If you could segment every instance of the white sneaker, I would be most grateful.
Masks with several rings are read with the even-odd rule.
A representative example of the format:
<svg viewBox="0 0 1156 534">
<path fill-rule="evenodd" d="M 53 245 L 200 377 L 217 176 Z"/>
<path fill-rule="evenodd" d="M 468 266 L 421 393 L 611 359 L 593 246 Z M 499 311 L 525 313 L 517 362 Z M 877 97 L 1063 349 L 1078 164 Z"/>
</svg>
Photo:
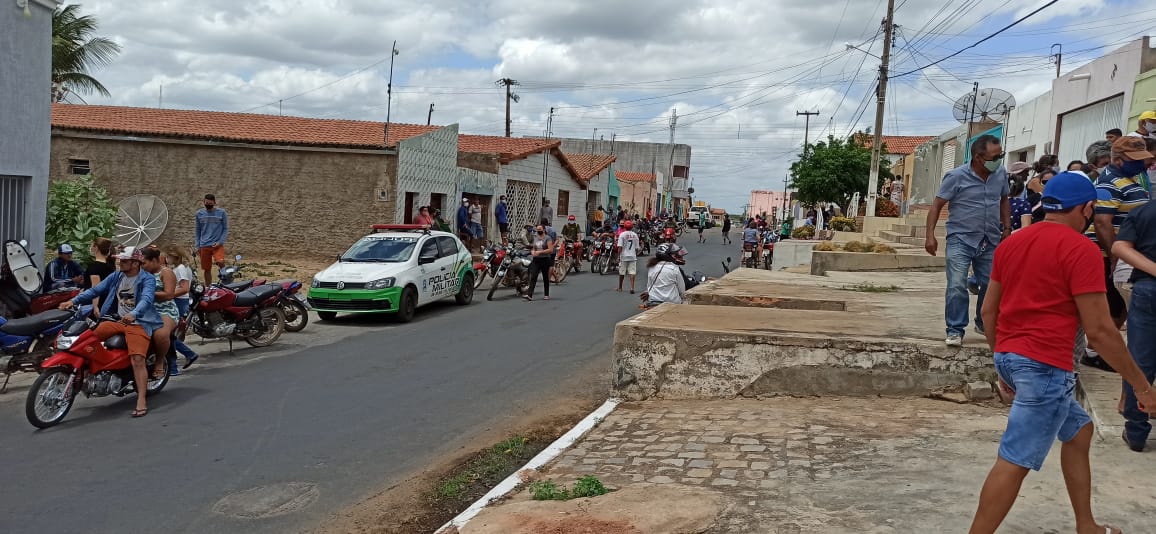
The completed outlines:
<svg viewBox="0 0 1156 534">
<path fill-rule="evenodd" d="M 945 344 L 948 346 L 957 347 L 962 346 L 963 338 L 962 336 L 953 334 L 948 336 L 945 341 Z"/>
</svg>

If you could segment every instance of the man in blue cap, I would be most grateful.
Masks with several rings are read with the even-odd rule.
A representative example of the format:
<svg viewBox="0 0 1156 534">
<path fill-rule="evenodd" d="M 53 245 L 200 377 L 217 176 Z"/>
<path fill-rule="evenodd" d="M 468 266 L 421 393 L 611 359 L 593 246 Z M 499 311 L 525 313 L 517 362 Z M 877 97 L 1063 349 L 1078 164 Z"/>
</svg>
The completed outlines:
<svg viewBox="0 0 1156 534">
<path fill-rule="evenodd" d="M 1091 343 L 1134 389 L 1136 398 L 1145 411 L 1156 411 L 1156 393 L 1131 357 L 1108 312 L 1104 272 L 1098 247 L 1082 235 L 1094 217 L 1096 202 L 1105 198 L 1082 173 L 1062 172 L 1047 182 L 1040 201 L 1046 213 L 1045 220 L 1009 236 L 995 251 L 989 287 L 982 311 L 987 341 L 994 353 L 1000 388 L 1014 398 L 995 464 L 984 484 L 970 534 L 994 533 L 1017 499 L 1022 482 L 1030 470 L 1039 470 L 1056 439 L 1062 442 L 1061 465 L 1076 519 L 1077 533 L 1115 533 L 1120 531 L 1095 523 L 1091 507 L 1091 478 L 1089 451 L 1093 434 L 1091 419 L 1074 398 L 1073 348 L 1077 327 L 1082 324 Z"/>
<path fill-rule="evenodd" d="M 53 259 L 46 267 L 46 277 L 45 292 L 58 289 L 80 287 L 83 282 L 84 269 L 73 258 L 73 249 L 69 243 L 59 245 L 57 258 Z"/>
</svg>

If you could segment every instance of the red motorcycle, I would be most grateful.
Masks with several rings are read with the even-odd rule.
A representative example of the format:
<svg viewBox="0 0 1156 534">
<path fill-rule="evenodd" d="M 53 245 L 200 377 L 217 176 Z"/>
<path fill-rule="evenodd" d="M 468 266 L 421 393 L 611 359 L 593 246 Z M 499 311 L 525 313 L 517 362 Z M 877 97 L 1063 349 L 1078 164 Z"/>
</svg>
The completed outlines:
<svg viewBox="0 0 1156 534">
<path fill-rule="evenodd" d="M 0 266 L 0 304 L 8 308 L 12 318 L 20 318 L 55 309 L 63 302 L 71 299 L 80 293 L 80 288 L 62 288 L 42 294 L 43 277 L 27 249 L 27 241 L 4 241 L 4 256 Z"/>
<path fill-rule="evenodd" d="M 86 397 L 121 396 L 136 392 L 132 366 L 124 336 L 117 334 L 101 343 L 93 331 L 97 323 L 91 320 L 75 322 L 67 327 L 56 340 L 56 353 L 41 363 L 42 372 L 30 388 L 26 402 L 26 417 L 31 424 L 39 428 L 47 428 L 60 423 L 70 410 L 78 393 L 84 393 Z M 154 379 L 152 372 L 157 356 L 151 347 L 145 365 L 150 371 L 146 391 L 149 396 L 159 393 L 169 381 L 169 366 L 164 364 L 164 377 Z"/>
<path fill-rule="evenodd" d="M 497 272 L 507 253 L 505 248 L 491 242 L 483 251 L 483 255 L 482 260 L 474 264 L 474 269 L 477 274 L 475 278 L 475 289 L 480 288 L 487 274 L 492 275 Z"/>
<path fill-rule="evenodd" d="M 238 293 L 253 287 L 269 284 L 282 287 L 282 291 L 278 299 L 278 305 L 282 310 L 285 317 L 285 330 L 291 332 L 299 332 L 307 326 L 309 319 L 309 306 L 305 297 L 299 292 L 302 287 L 301 282 L 293 279 L 283 279 L 270 282 L 263 278 L 234 282 L 235 278 L 239 272 L 240 267 L 237 263 L 242 257 L 237 254 L 233 265 L 220 270 L 219 277 L 221 286 Z"/>
<path fill-rule="evenodd" d="M 561 244 L 558 248 L 553 266 L 550 274 L 552 283 L 561 283 L 571 271 L 580 272 L 582 255 L 582 243 L 563 239 Z"/>
<path fill-rule="evenodd" d="M 283 289 L 276 285 L 260 285 L 238 292 L 220 285 L 214 285 L 207 288 L 198 282 L 189 292 L 191 310 L 189 324 L 197 335 L 207 339 L 222 338 L 228 339 L 231 353 L 233 339 L 243 339 L 253 347 L 265 347 L 276 341 L 285 329 L 285 315 L 278 303 Z"/>
<path fill-rule="evenodd" d="M 599 273 L 604 275 L 612 269 L 612 264 L 614 253 L 614 238 L 610 236 L 606 236 L 599 239 L 595 244 L 591 253 L 591 273 Z"/>
</svg>

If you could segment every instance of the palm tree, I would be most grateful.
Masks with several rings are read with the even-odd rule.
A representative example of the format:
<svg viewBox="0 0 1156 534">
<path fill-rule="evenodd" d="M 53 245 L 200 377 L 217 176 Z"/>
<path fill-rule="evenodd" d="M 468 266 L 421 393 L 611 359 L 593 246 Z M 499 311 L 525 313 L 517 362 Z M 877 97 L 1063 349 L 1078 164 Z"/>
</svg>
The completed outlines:
<svg viewBox="0 0 1156 534">
<path fill-rule="evenodd" d="M 108 65 L 122 50 L 116 42 L 104 37 L 92 37 L 98 26 L 97 20 L 91 15 L 77 16 L 79 5 L 58 6 L 54 11 L 52 19 L 52 102 L 62 102 L 69 94 L 89 94 L 95 92 L 105 96 L 110 96 L 108 90 L 96 79 L 87 73 L 91 70 Z"/>
</svg>

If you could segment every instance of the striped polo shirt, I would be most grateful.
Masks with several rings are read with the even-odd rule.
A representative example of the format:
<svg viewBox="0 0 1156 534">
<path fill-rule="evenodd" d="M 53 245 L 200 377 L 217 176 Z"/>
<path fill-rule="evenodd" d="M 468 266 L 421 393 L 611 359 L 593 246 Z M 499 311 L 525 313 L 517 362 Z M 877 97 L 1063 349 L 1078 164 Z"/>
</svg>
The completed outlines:
<svg viewBox="0 0 1156 534">
<path fill-rule="evenodd" d="M 1120 227 L 1130 211 L 1147 203 L 1150 198 L 1150 193 L 1139 177 L 1126 177 L 1120 176 L 1120 170 L 1113 165 L 1109 165 L 1099 177 L 1096 182 L 1097 189 L 1107 191 L 1112 199 L 1097 201 L 1095 209 L 1095 215 L 1112 215 L 1114 231 L 1118 233 Z M 1093 228 L 1088 234 L 1092 240 L 1097 241 Z"/>
</svg>

